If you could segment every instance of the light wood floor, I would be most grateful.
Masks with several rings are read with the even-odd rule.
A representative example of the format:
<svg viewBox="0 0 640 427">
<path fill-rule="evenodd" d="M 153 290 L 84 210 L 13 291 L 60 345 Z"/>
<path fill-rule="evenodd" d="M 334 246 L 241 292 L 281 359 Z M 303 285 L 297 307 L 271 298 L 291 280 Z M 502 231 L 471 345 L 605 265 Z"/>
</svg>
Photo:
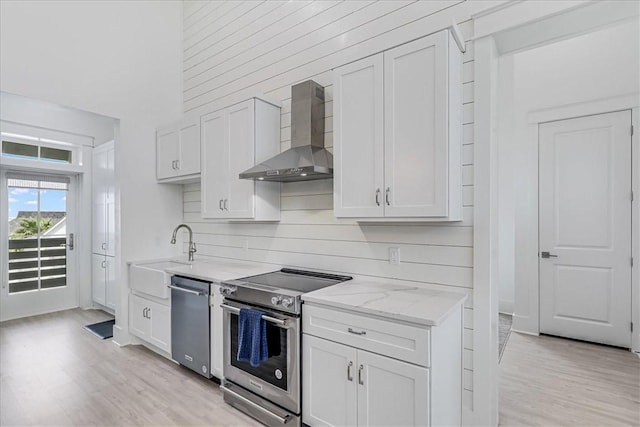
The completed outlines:
<svg viewBox="0 0 640 427">
<path fill-rule="evenodd" d="M 107 319 L 107 314 L 97 311 L 71 310 L 59 313 L 0 323 L 0 425 L 75 425 L 79 426 L 100 425 L 118 426 L 129 425 L 172 425 L 259 426 L 257 422 L 225 404 L 216 384 L 140 346 L 117 347 L 109 340 L 100 340 L 82 329 L 83 325 Z M 640 360 L 630 352 L 607 347 L 548 337 L 534 337 L 512 333 L 500 364 L 500 424 L 506 426 L 575 426 L 640 425 Z"/>
<path fill-rule="evenodd" d="M 640 426 L 640 359 L 630 351 L 570 340 L 545 336 L 535 337 L 512 332 L 500 364 L 500 424 L 506 426 L 606 426 L 617 425 Z"/>
<path fill-rule="evenodd" d="M 31 425 L 89 426 L 94 425 L 114 426 L 133 425 L 174 425 L 259 426 L 257 422 L 224 403 L 218 385 L 140 346 L 119 347 L 109 340 L 101 340 L 84 330 L 81 326 L 111 318 L 101 311 L 86 311 L 76 309 L 53 314 L 0 323 L 0 426 Z"/>
</svg>

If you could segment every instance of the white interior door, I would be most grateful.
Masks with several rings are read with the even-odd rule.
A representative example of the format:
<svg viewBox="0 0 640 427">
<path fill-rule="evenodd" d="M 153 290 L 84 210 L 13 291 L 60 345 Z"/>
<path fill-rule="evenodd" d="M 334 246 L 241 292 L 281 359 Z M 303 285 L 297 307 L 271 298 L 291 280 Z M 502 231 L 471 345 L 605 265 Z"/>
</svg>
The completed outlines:
<svg viewBox="0 0 640 427">
<path fill-rule="evenodd" d="M 76 264 L 71 235 L 75 233 L 75 178 L 55 175 L 44 175 L 19 172 L 2 175 L 2 199 L 0 205 L 9 212 L 0 216 L 9 220 L 3 225 L 2 260 L 2 288 L 0 294 L 0 320 L 6 320 L 73 308 L 78 306 L 77 284 L 75 278 Z"/>
<path fill-rule="evenodd" d="M 540 171 L 539 176 L 540 332 L 624 347 L 630 347 L 631 292 L 631 111 L 623 111 L 541 124 L 539 128 Z"/>
</svg>

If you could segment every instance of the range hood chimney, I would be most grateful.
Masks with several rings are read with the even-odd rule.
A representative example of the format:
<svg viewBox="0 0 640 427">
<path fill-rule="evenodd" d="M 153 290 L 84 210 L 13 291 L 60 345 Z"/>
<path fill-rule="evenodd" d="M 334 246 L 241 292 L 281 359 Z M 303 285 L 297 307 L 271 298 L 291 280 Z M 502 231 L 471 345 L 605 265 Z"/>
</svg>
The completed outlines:
<svg viewBox="0 0 640 427">
<path fill-rule="evenodd" d="M 291 148 L 239 174 L 239 178 L 246 179 L 286 182 L 333 178 L 333 155 L 324 148 L 324 88 L 312 80 L 309 80 L 292 86 L 291 113 Z"/>
</svg>

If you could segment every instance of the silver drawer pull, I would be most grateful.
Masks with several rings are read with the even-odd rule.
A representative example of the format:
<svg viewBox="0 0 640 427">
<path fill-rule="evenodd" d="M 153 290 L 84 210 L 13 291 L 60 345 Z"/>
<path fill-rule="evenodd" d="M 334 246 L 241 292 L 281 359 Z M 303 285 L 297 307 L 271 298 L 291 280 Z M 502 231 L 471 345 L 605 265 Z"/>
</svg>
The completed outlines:
<svg viewBox="0 0 640 427">
<path fill-rule="evenodd" d="M 353 376 L 351 371 L 353 366 L 353 362 L 351 361 L 350 361 L 347 367 L 347 377 L 348 381 L 353 381 Z"/>
<path fill-rule="evenodd" d="M 221 385 L 220 389 L 227 393 L 231 394 L 235 398 L 247 404 L 265 414 L 270 416 L 278 421 L 282 424 L 286 424 L 289 421 L 290 415 L 286 415 L 283 417 L 278 415 L 246 398 L 243 396 L 231 390 L 223 385 Z"/>
<path fill-rule="evenodd" d="M 359 366 L 358 373 L 358 382 L 360 385 L 364 385 L 363 375 L 362 374 L 364 367 L 362 364 Z"/>
<path fill-rule="evenodd" d="M 357 331 L 351 328 L 348 328 L 348 332 L 357 335 L 366 335 L 366 331 Z"/>
</svg>

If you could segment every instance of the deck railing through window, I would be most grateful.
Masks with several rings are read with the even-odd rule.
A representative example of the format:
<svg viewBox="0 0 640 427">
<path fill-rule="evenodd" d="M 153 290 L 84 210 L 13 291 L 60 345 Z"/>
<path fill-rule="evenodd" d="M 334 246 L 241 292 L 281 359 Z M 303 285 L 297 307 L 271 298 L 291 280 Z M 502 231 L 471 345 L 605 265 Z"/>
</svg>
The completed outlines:
<svg viewBox="0 0 640 427">
<path fill-rule="evenodd" d="M 13 293 L 66 286 L 66 237 L 43 237 L 39 238 L 9 239 L 9 293 Z"/>
</svg>

